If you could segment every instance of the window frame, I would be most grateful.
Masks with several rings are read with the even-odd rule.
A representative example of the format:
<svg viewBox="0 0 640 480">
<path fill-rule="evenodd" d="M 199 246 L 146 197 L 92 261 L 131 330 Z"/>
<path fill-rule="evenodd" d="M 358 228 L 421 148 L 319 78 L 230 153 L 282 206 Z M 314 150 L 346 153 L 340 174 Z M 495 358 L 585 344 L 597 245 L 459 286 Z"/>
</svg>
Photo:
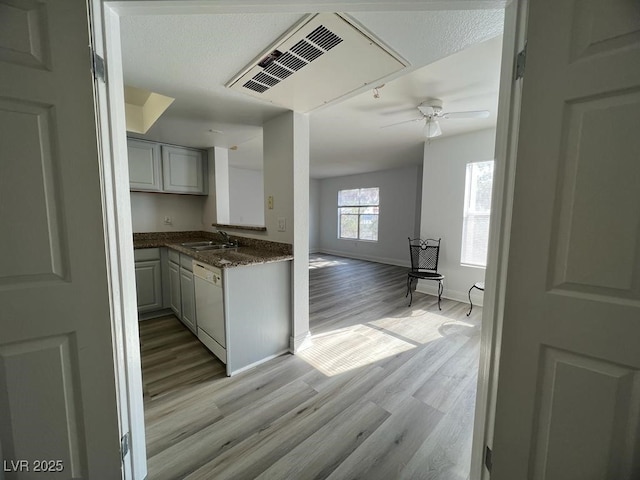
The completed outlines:
<svg viewBox="0 0 640 480">
<path fill-rule="evenodd" d="M 347 188 L 342 188 L 337 191 L 337 240 L 345 240 L 375 243 L 379 242 L 379 229 L 380 207 L 380 187 Z M 361 190 L 370 190 L 376 188 L 378 200 L 377 204 L 366 204 L 358 203 L 358 205 L 342 205 L 340 201 L 341 193 L 346 191 L 357 190 L 359 199 Z M 378 219 L 376 227 L 376 240 L 361 238 L 361 216 L 365 215 L 376 215 Z M 342 236 L 342 215 L 357 216 L 357 237 L 346 237 Z M 352 209 L 358 209 L 358 213 L 341 213 L 342 210 L 347 208 Z M 377 209 L 377 213 L 363 213 L 361 209 L 373 208 Z"/>
<path fill-rule="evenodd" d="M 495 159 L 471 162 L 467 162 L 465 170 L 465 184 L 462 223 L 460 260 L 460 265 L 466 267 L 486 269 L 487 265 L 488 245 L 489 227 L 491 214 L 491 205 L 494 175 L 495 171 Z M 483 263 L 472 262 L 470 258 L 465 258 L 465 246 L 467 243 L 467 227 L 470 218 L 487 218 L 487 230 L 485 259 Z M 478 187 L 474 182 L 474 175 L 470 173 L 470 169 L 477 168 L 477 164 L 492 163 L 491 176 L 491 192 L 489 192 L 489 206 L 487 210 L 478 209 L 476 204 L 477 196 L 473 190 Z"/>
</svg>

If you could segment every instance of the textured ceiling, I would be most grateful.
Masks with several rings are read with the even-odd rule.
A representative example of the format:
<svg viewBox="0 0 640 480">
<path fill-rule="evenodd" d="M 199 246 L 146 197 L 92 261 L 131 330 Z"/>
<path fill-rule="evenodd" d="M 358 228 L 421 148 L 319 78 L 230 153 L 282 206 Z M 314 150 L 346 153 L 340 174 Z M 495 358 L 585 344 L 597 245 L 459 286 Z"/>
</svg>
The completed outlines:
<svg viewBox="0 0 640 480">
<path fill-rule="evenodd" d="M 380 92 L 382 97 L 374 102 L 369 88 L 311 114 L 311 173 L 315 178 L 371 171 L 421 162 L 424 138 L 414 125 L 379 129 L 382 125 L 413 118 L 412 108 L 425 98 L 436 96 L 445 102 L 445 111 L 493 108 L 489 123 L 460 121 L 455 125 L 442 125 L 446 136 L 492 126 L 495 122 L 499 60 L 499 41 L 487 42 L 487 47 L 463 57 L 466 48 L 502 33 L 503 10 L 400 12 L 357 12 L 349 15 L 408 60 L 412 65 L 400 75 L 385 79 L 386 85 Z M 146 138 L 199 147 L 239 145 L 231 159 L 236 165 L 247 168 L 259 168 L 261 124 L 286 110 L 229 90 L 223 85 L 303 16 L 301 14 L 270 14 L 156 15 L 121 17 L 124 80 L 125 84 L 148 89 L 177 99 L 148 133 Z M 461 52 L 442 68 L 436 68 L 455 52 Z M 432 71 L 421 67 L 432 64 Z"/>
</svg>

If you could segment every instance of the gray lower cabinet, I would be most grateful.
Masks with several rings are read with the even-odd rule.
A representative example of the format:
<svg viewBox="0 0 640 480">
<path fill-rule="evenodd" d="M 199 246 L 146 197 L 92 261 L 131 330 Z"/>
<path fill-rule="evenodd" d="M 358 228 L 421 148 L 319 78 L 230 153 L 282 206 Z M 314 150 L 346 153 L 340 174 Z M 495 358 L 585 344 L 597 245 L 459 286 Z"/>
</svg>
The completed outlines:
<svg viewBox="0 0 640 480">
<path fill-rule="evenodd" d="M 169 306 L 177 317 L 182 321 L 181 293 L 180 270 L 180 265 L 169 260 L 169 298 L 170 296 Z"/>
<path fill-rule="evenodd" d="M 136 250 L 134 254 L 135 262 L 136 291 L 138 312 L 143 313 L 162 309 L 163 305 L 162 288 L 162 280 L 160 254 L 160 250 L 157 248 Z"/>
<path fill-rule="evenodd" d="M 195 333 L 197 333 L 196 315 L 195 306 L 195 299 L 194 280 L 193 273 L 184 268 L 181 268 L 180 273 L 181 300 L 182 302 L 182 322 Z"/>
<path fill-rule="evenodd" d="M 169 290 L 170 300 L 169 305 L 174 313 L 193 333 L 197 333 L 197 326 L 195 306 L 195 289 L 192 268 L 192 260 L 189 256 L 181 254 L 173 250 L 169 249 L 168 256 L 169 276 Z"/>
</svg>

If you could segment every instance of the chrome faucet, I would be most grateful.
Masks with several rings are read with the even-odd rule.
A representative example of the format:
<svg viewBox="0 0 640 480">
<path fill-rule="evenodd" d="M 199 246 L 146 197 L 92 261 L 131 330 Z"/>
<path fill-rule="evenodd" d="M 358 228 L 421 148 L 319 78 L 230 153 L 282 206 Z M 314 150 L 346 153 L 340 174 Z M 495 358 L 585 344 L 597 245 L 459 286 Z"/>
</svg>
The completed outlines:
<svg viewBox="0 0 640 480">
<path fill-rule="evenodd" d="M 225 231 L 218 230 L 217 233 L 219 233 L 223 238 L 226 244 L 227 244 L 231 243 L 229 236 Z"/>
</svg>

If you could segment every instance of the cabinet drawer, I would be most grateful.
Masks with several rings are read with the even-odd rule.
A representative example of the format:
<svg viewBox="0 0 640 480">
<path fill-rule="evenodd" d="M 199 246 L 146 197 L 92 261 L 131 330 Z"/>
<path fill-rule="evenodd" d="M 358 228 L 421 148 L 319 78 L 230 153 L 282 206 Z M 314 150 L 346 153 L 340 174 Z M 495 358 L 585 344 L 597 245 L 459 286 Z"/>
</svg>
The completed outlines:
<svg viewBox="0 0 640 480">
<path fill-rule="evenodd" d="M 172 249 L 168 249 L 168 255 L 169 261 L 174 263 L 179 264 L 180 262 L 180 254 L 176 251 Z"/>
<path fill-rule="evenodd" d="M 193 270 L 193 266 L 192 263 L 193 262 L 193 258 L 184 254 L 180 254 L 180 264 L 182 268 L 184 268 L 190 272 L 194 271 Z"/>
<path fill-rule="evenodd" d="M 134 250 L 134 259 L 136 262 L 141 261 L 160 260 L 160 248 L 146 248 L 142 249 L 138 249 Z"/>
</svg>

